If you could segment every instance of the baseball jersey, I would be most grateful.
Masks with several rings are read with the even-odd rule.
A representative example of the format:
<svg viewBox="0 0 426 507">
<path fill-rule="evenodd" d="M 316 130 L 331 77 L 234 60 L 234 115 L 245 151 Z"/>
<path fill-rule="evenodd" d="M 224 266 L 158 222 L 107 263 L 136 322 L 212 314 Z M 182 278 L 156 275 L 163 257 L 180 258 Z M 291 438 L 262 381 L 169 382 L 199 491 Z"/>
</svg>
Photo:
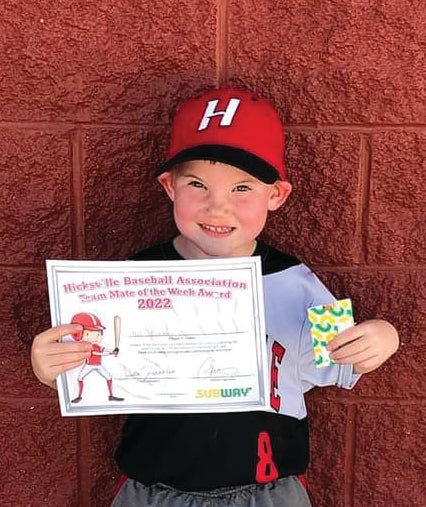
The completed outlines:
<svg viewBox="0 0 426 507">
<path fill-rule="evenodd" d="M 125 475 L 146 485 L 161 483 L 186 491 L 198 491 L 230 486 L 269 482 L 281 477 L 306 473 L 309 457 L 309 437 L 304 393 L 313 387 L 335 385 L 350 389 L 360 376 L 353 374 L 351 365 L 335 365 L 325 368 L 317 368 L 314 363 L 314 353 L 307 320 L 307 307 L 333 302 L 335 298 L 305 264 L 258 240 L 254 256 L 261 256 L 264 293 L 266 332 L 270 378 L 270 411 L 231 413 L 169 414 L 129 414 L 123 427 L 122 438 L 115 454 L 117 464 Z M 182 260 L 170 241 L 138 253 L 131 260 Z"/>
<path fill-rule="evenodd" d="M 98 354 L 100 354 L 105 350 L 104 347 L 102 347 L 95 343 L 96 344 L 92 344 L 92 349 L 93 351 L 99 353 L 97 354 L 93 354 L 87 359 L 86 360 L 86 364 L 93 366 L 97 366 L 101 365 L 102 361 L 102 356 Z"/>
</svg>

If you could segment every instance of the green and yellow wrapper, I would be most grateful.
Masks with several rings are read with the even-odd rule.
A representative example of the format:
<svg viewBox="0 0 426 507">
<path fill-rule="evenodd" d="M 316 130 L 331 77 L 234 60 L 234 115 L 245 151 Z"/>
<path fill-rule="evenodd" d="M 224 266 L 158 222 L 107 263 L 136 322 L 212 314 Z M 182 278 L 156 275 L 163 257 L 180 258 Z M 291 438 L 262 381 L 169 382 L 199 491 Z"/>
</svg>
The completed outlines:
<svg viewBox="0 0 426 507">
<path fill-rule="evenodd" d="M 315 360 L 315 365 L 319 368 L 328 366 L 335 363 L 330 359 L 328 350 L 326 348 L 329 341 L 342 331 L 354 325 L 353 313 L 352 308 L 352 304 L 350 299 L 342 299 L 329 304 L 316 306 L 308 308 L 308 319 L 310 327 L 310 331 L 313 343 Z"/>
</svg>

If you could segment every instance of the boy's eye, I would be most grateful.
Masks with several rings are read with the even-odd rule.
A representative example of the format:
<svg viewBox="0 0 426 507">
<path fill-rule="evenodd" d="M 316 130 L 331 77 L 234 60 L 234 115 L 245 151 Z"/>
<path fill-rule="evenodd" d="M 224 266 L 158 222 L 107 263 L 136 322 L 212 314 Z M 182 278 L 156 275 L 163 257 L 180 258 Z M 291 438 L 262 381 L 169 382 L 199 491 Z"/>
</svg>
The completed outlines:
<svg viewBox="0 0 426 507">
<path fill-rule="evenodd" d="M 241 192 L 246 192 L 251 190 L 251 189 L 248 185 L 242 184 L 240 185 L 236 185 L 238 186 L 234 187 L 234 191 Z"/>
<path fill-rule="evenodd" d="M 190 186 L 192 186 L 196 188 L 203 188 L 205 187 L 204 184 L 199 181 L 195 180 L 191 180 L 188 184 Z"/>
</svg>

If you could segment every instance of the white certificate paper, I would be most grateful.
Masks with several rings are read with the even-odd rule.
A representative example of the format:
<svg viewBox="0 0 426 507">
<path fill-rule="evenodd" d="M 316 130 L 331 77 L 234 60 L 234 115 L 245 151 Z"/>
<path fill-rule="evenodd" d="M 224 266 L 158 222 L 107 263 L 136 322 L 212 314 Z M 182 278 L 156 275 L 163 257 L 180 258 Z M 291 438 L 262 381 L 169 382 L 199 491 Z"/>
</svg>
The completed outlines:
<svg viewBox="0 0 426 507">
<path fill-rule="evenodd" d="M 66 324 L 79 319 L 86 322 L 89 330 L 102 328 L 91 356 L 86 363 L 60 376 L 57 383 L 62 416 L 73 416 L 130 413 L 225 412 L 269 410 L 269 391 L 261 268 L 260 257 L 242 257 L 234 259 L 166 261 L 72 261 L 46 260 L 52 325 Z M 86 339 L 80 335 L 63 337 L 63 341 Z"/>
</svg>

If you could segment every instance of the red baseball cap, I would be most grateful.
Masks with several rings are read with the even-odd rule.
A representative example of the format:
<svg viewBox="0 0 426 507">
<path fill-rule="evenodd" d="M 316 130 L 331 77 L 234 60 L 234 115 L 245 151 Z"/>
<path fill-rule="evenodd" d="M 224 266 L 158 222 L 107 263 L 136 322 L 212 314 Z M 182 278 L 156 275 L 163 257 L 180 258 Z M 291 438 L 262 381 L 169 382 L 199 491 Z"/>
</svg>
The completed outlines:
<svg viewBox="0 0 426 507">
<path fill-rule="evenodd" d="M 186 100 L 178 110 L 173 120 L 170 144 L 166 160 L 156 171 L 156 176 L 170 169 L 173 165 L 190 160 L 211 160 L 228 164 L 245 171 L 266 183 L 274 183 L 277 179 L 286 180 L 286 174 L 284 163 L 284 129 L 278 113 L 268 100 L 251 91 L 233 88 L 211 89 L 200 96 Z"/>
<path fill-rule="evenodd" d="M 90 313 L 83 312 L 73 315 L 71 320 L 71 324 L 78 324 L 82 325 L 85 330 L 97 331 L 101 331 L 105 329 L 100 320 L 96 315 Z"/>
</svg>

